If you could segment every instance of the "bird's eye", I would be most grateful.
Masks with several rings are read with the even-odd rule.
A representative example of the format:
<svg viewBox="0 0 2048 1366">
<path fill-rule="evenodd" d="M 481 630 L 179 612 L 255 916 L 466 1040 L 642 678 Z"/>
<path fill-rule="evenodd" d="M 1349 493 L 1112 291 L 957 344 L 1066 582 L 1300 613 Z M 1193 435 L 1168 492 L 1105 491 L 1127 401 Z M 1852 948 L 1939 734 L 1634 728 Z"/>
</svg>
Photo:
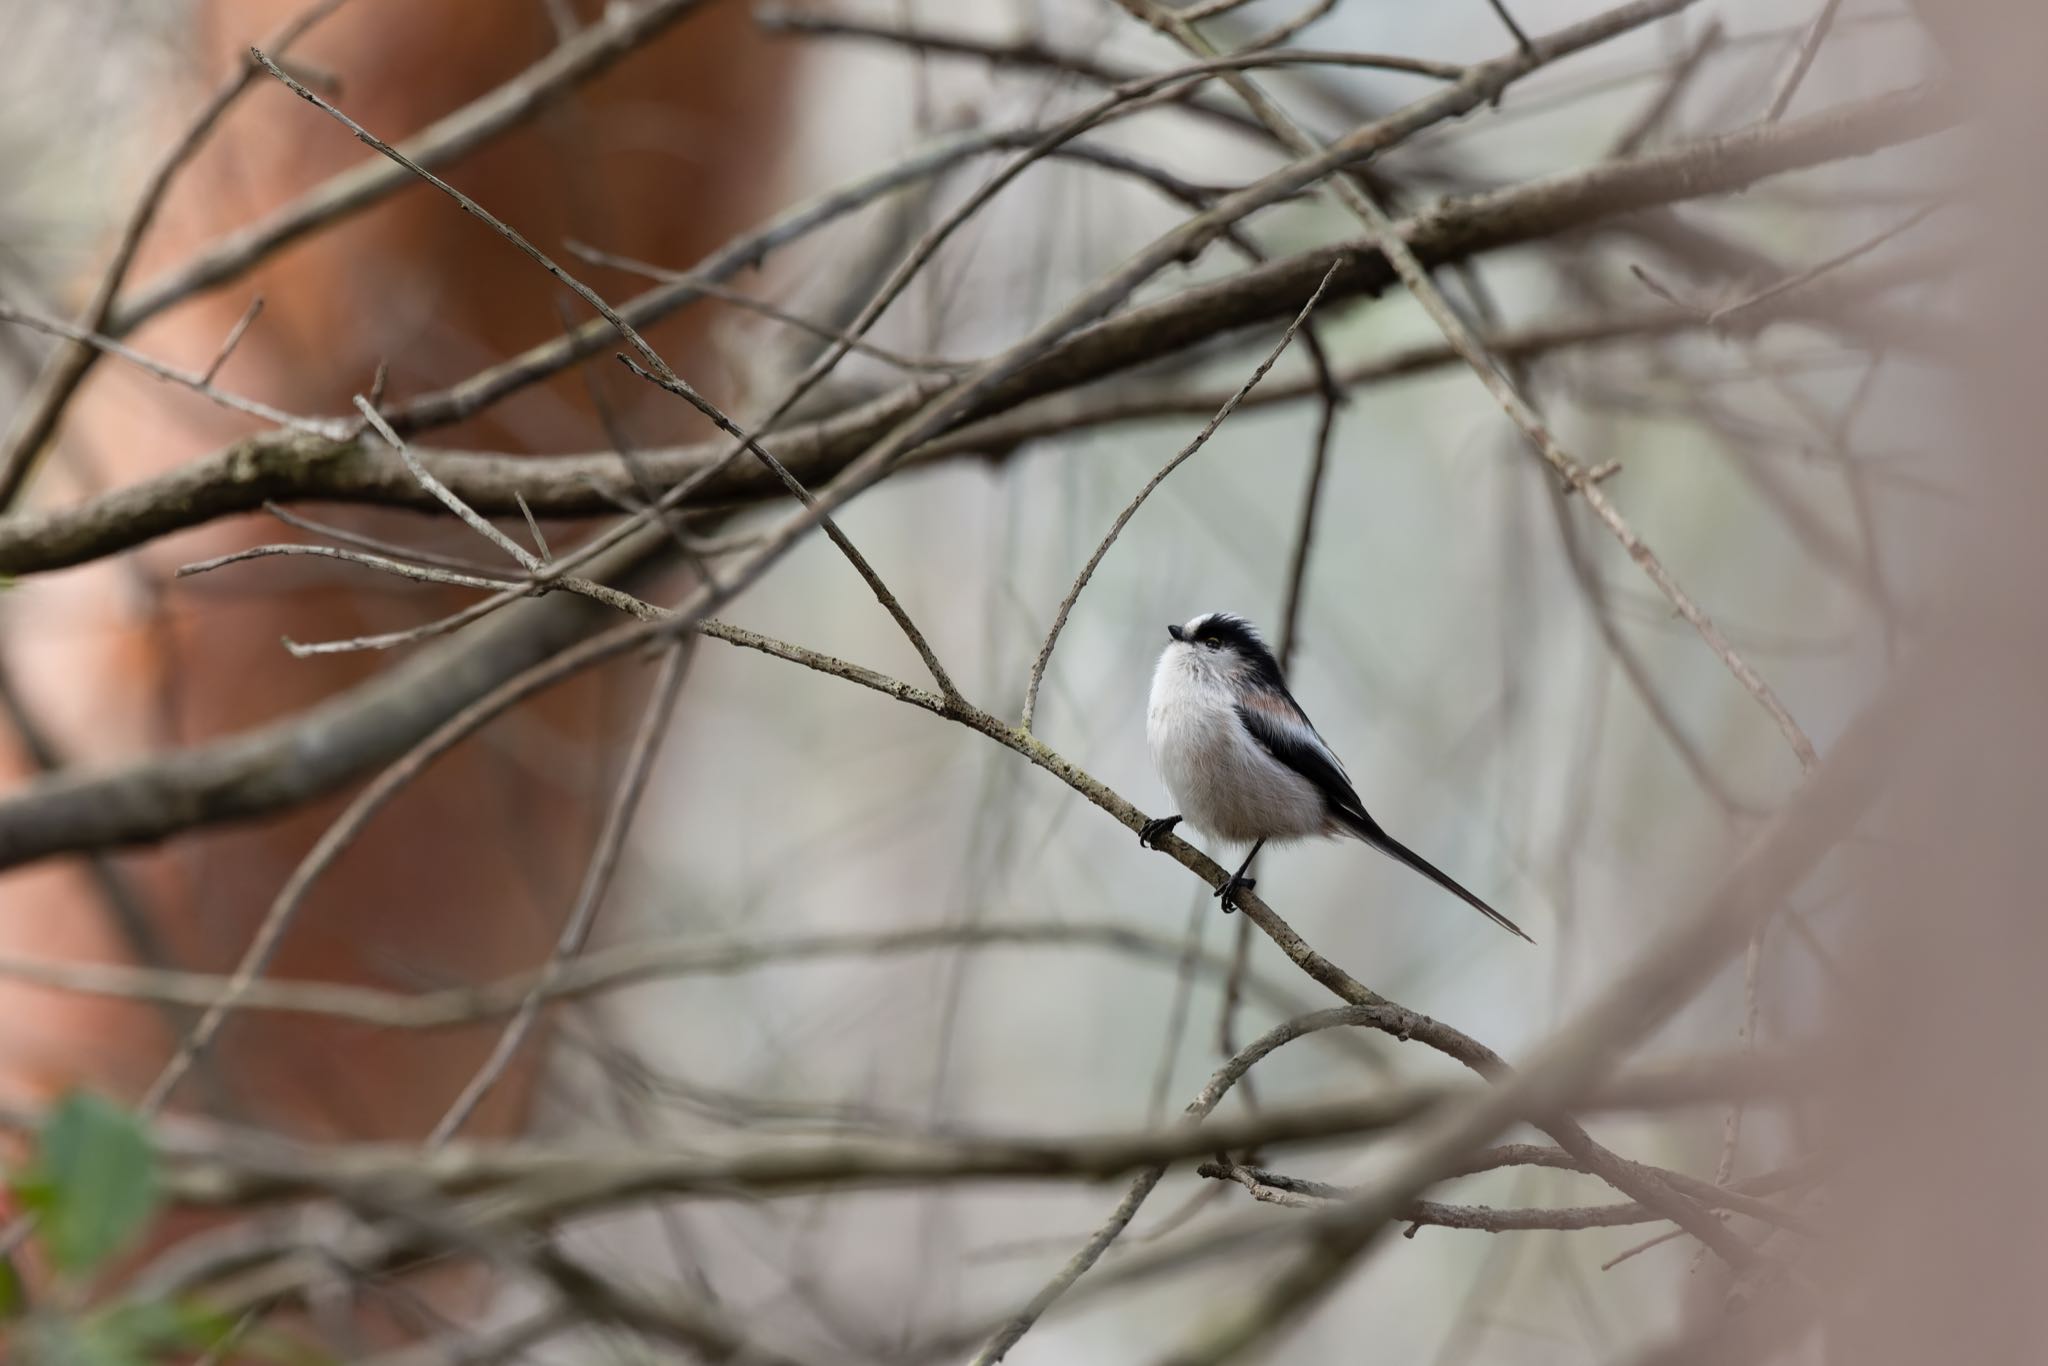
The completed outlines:
<svg viewBox="0 0 2048 1366">
<path fill-rule="evenodd" d="M 1212 635 L 1201 638 L 1201 643 L 1208 648 L 1212 649 L 1216 649 L 1221 647 L 1222 642 L 1220 638 Z"/>
</svg>

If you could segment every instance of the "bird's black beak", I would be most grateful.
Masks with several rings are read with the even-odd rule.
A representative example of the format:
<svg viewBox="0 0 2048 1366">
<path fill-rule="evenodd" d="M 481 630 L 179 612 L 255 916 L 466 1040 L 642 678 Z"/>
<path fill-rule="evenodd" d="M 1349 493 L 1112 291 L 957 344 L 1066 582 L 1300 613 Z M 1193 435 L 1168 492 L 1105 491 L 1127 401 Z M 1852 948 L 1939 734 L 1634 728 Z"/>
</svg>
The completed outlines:
<svg viewBox="0 0 2048 1366">
<path fill-rule="evenodd" d="M 1180 641 L 1184 640 L 1184 635 L 1181 627 L 1177 624 L 1169 624 L 1167 631 L 1170 638 L 1175 641 Z"/>
</svg>

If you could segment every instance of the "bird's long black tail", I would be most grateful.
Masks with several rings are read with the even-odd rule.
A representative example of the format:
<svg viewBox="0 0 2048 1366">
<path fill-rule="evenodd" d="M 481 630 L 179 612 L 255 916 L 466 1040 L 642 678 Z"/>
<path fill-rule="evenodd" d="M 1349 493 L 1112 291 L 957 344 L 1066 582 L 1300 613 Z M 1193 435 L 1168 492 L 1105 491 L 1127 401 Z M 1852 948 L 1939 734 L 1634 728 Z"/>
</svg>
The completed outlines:
<svg viewBox="0 0 2048 1366">
<path fill-rule="evenodd" d="M 1347 824 L 1359 838 L 1381 852 L 1413 869 L 1461 899 L 1499 925 L 1533 945 L 1534 940 L 1517 925 L 1435 866 L 1390 836 L 1367 816 L 1362 820 L 1347 811 Z"/>
</svg>

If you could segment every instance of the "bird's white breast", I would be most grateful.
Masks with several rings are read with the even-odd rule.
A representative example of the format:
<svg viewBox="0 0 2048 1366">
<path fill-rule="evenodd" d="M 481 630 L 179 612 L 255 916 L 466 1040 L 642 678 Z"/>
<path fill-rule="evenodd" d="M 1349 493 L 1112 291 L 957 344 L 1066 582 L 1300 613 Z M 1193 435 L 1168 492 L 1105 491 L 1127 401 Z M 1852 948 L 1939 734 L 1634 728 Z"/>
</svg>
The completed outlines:
<svg viewBox="0 0 2048 1366">
<path fill-rule="evenodd" d="M 1295 839 L 1323 833 L 1328 823 L 1323 796 L 1309 781 L 1277 761 L 1246 732 L 1235 711 L 1235 697 L 1225 680 L 1201 666 L 1185 645 L 1166 649 L 1155 671 L 1147 714 L 1147 735 L 1155 766 L 1185 819 L 1209 835 L 1230 842 Z"/>
</svg>

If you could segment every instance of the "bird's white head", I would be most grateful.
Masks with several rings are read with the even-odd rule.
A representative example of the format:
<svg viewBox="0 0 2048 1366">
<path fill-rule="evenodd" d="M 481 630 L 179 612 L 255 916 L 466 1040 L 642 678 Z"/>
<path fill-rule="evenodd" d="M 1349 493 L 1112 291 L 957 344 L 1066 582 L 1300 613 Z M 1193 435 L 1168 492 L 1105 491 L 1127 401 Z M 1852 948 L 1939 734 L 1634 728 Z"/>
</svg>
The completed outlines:
<svg viewBox="0 0 2048 1366">
<path fill-rule="evenodd" d="M 1160 659 L 1160 675 L 1174 674 L 1191 681 L 1219 684 L 1237 692 L 1264 689 L 1285 689 L 1278 663 L 1254 626 L 1246 618 L 1225 612 L 1209 612 L 1167 629 L 1169 641 Z"/>
</svg>

